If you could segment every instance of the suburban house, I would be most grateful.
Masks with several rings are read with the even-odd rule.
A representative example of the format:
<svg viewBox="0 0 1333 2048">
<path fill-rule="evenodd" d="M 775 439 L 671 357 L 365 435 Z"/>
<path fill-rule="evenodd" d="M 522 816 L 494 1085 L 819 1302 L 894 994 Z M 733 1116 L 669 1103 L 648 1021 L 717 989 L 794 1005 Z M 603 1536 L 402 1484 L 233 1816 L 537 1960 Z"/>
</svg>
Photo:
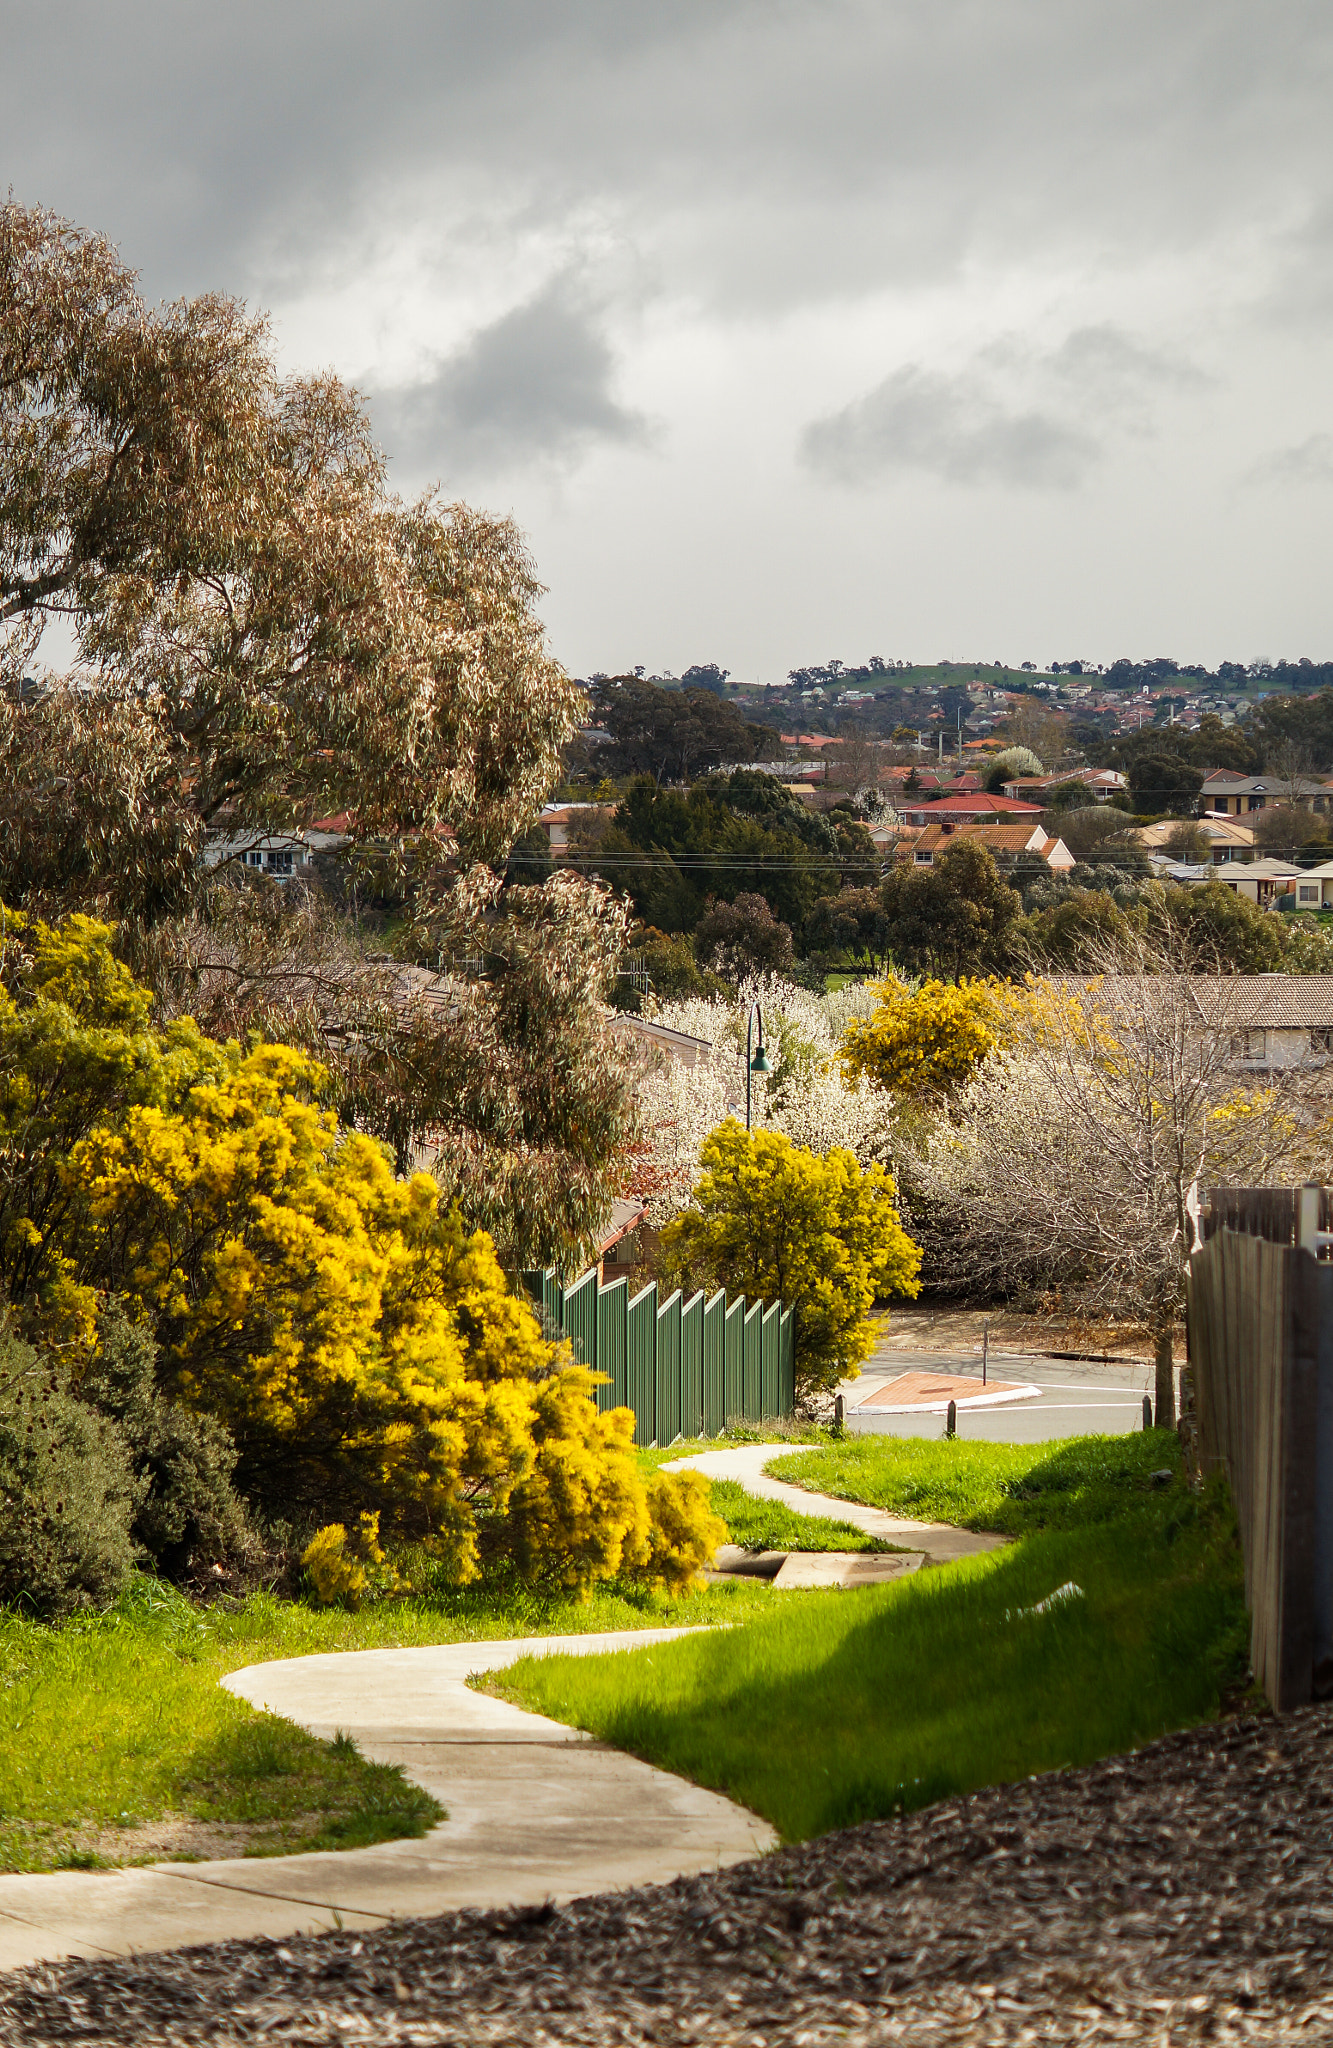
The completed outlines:
<svg viewBox="0 0 1333 2048">
<path fill-rule="evenodd" d="M 662 1057 L 689 1068 L 696 1067 L 708 1058 L 713 1050 L 711 1042 L 667 1027 L 630 1012 L 621 1012 L 611 1019 L 612 1034 L 629 1039 L 633 1053 L 641 1064 L 649 1065 Z"/>
<path fill-rule="evenodd" d="M 1231 1049 L 1238 1062 L 1246 1067 L 1281 1068 L 1312 1064 L 1325 1065 L 1333 1054 L 1333 977 L 1318 975 L 1278 975 L 1193 977 L 1192 991 L 1204 1017 L 1213 1027 L 1227 1030 Z"/>
<path fill-rule="evenodd" d="M 1075 866 L 1075 857 L 1061 840 L 1048 834 L 1040 824 L 1021 819 L 1013 822 L 931 823 L 922 829 L 909 849 L 913 865 L 928 866 L 945 847 L 960 839 L 972 840 L 986 847 L 1001 866 L 1014 865 L 1025 859 L 1040 859 L 1054 871 L 1063 872 Z"/>
<path fill-rule="evenodd" d="M 1323 778 L 1273 776 L 1243 776 L 1230 771 L 1220 770 L 1210 773 L 1204 780 L 1198 801 L 1200 813 L 1238 816 L 1268 807 L 1301 804 L 1319 812 L 1326 812 L 1333 808 L 1333 783 Z"/>
<path fill-rule="evenodd" d="M 552 858 L 568 851 L 571 827 L 579 817 L 611 816 L 616 808 L 614 804 L 582 802 L 544 806 L 536 823 L 547 833 Z"/>
<path fill-rule="evenodd" d="M 1218 865 L 1235 860 L 1245 860 L 1251 856 L 1255 841 L 1254 829 L 1230 817 L 1206 814 L 1194 822 L 1210 842 L 1212 863 Z M 1164 850 L 1167 842 L 1184 821 L 1174 818 L 1167 818 L 1138 829 L 1134 836 L 1150 855 Z"/>
<path fill-rule="evenodd" d="M 1269 907 L 1281 896 L 1292 892 L 1312 871 L 1299 868 L 1290 863 L 1270 857 L 1246 863 L 1237 861 L 1225 863 L 1211 879 L 1216 879 L 1261 908 Z M 1309 907 L 1317 907 L 1311 899 Z"/>
<path fill-rule="evenodd" d="M 1237 1066 L 1250 1071 L 1299 1068 L 1326 1069 L 1333 1065 L 1333 976 L 1268 973 L 1259 975 L 1193 975 L 1188 978 L 1188 1001 L 1200 1032 L 1225 1033 L 1228 1051 Z M 1143 988 L 1155 978 L 1111 974 L 1081 986 L 1096 994 L 1097 1006 L 1112 1014 L 1131 1015 L 1143 1002 Z"/>
<path fill-rule="evenodd" d="M 932 802 L 921 796 L 904 795 L 898 807 L 906 823 L 917 827 L 946 822 L 956 824 L 1037 818 L 1041 806 L 978 790 L 974 792 L 954 794 Z"/>
<path fill-rule="evenodd" d="M 1083 783 L 1097 803 L 1106 803 L 1127 788 L 1126 777 L 1118 771 L 1110 769 L 1080 768 L 1074 770 L 1035 777 L 1017 777 L 1003 784 L 1003 792 L 1007 797 L 1038 802 L 1053 788 L 1073 782 Z"/>
<path fill-rule="evenodd" d="M 600 1230 L 595 1253 L 601 1284 L 606 1285 L 629 1274 L 643 1263 L 643 1250 L 641 1234 L 647 1212 L 646 1202 L 634 1196 L 613 1199 L 609 1215 Z"/>
<path fill-rule="evenodd" d="M 346 813 L 288 832 L 238 832 L 210 834 L 205 843 L 203 857 L 206 868 L 214 869 L 231 860 L 283 882 L 307 871 L 318 854 L 347 843 L 349 818 Z"/>
</svg>

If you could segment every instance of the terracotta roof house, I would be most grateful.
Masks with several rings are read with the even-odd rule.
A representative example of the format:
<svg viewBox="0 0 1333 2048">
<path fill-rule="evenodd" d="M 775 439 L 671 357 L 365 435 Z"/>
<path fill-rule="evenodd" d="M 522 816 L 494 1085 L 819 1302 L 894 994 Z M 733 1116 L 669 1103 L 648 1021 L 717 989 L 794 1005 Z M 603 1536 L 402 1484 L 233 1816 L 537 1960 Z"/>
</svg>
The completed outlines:
<svg viewBox="0 0 1333 2048">
<path fill-rule="evenodd" d="M 559 805 L 546 805 L 536 822 L 547 834 L 552 856 L 568 851 L 570 826 L 580 817 L 593 816 L 611 816 L 617 807 L 613 804 L 586 802 L 578 802 Z"/>
<path fill-rule="evenodd" d="M 905 822 L 921 826 L 947 820 L 957 823 L 1039 816 L 1041 806 L 978 790 L 971 793 L 961 793 L 940 798 L 932 802 L 922 796 L 906 796 L 899 807 Z"/>
<path fill-rule="evenodd" d="M 922 830 L 910 849 L 910 858 L 914 866 L 929 866 L 945 847 L 961 839 L 975 840 L 986 847 L 1001 865 L 1015 864 L 1026 856 L 1040 858 L 1054 871 L 1063 872 L 1075 866 L 1075 857 L 1060 839 L 1047 834 L 1040 824 L 1019 820 L 1015 822 L 931 823 Z"/>
</svg>

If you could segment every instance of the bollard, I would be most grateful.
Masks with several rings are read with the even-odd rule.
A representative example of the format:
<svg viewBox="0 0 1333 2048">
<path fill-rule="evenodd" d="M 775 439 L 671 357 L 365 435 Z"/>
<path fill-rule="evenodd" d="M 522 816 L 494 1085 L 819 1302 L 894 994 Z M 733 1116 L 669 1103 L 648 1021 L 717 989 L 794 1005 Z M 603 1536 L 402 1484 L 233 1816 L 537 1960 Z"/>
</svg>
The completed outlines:
<svg viewBox="0 0 1333 2048">
<path fill-rule="evenodd" d="M 840 1430 L 844 1425 L 845 1419 L 845 1400 L 843 1395 L 839 1394 L 834 1397 L 834 1426 Z"/>
<path fill-rule="evenodd" d="M 1152 1428 L 1152 1410 L 1150 1398 L 1145 1394 L 1142 1401 L 1143 1417 L 1143 1427 L 1145 1431 Z"/>
<path fill-rule="evenodd" d="M 946 1419 L 946 1434 L 948 1438 L 953 1438 L 956 1433 L 957 1412 L 956 1401 L 951 1399 L 948 1404 Z"/>
</svg>

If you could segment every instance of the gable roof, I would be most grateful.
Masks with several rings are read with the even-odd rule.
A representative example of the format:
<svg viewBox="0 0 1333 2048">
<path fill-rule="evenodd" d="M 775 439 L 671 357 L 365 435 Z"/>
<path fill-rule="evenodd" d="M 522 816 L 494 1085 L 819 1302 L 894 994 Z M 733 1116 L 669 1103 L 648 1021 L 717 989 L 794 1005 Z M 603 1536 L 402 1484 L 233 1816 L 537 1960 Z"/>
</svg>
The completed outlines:
<svg viewBox="0 0 1333 2048">
<path fill-rule="evenodd" d="M 978 791 L 970 794 L 957 794 L 935 800 L 913 803 L 908 807 L 926 815 L 928 823 L 943 817 L 975 819 L 980 817 L 1039 816 L 1041 807 L 988 792 Z"/>
</svg>

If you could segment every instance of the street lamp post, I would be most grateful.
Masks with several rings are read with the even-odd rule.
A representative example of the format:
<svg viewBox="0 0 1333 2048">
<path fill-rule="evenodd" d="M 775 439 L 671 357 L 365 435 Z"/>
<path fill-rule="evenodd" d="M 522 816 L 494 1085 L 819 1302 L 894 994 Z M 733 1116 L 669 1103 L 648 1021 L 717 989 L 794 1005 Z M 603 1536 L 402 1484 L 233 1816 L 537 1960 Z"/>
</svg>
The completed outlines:
<svg viewBox="0 0 1333 2048">
<path fill-rule="evenodd" d="M 752 1126 L 752 1074 L 768 1075 L 772 1070 L 764 1044 L 764 1029 L 761 1006 L 756 1002 L 751 1004 L 747 1017 L 746 1074 L 746 1128 L 748 1133 Z M 752 1030 L 757 1016 L 759 1027 L 759 1040 L 757 1049 L 751 1057 Z"/>
</svg>

